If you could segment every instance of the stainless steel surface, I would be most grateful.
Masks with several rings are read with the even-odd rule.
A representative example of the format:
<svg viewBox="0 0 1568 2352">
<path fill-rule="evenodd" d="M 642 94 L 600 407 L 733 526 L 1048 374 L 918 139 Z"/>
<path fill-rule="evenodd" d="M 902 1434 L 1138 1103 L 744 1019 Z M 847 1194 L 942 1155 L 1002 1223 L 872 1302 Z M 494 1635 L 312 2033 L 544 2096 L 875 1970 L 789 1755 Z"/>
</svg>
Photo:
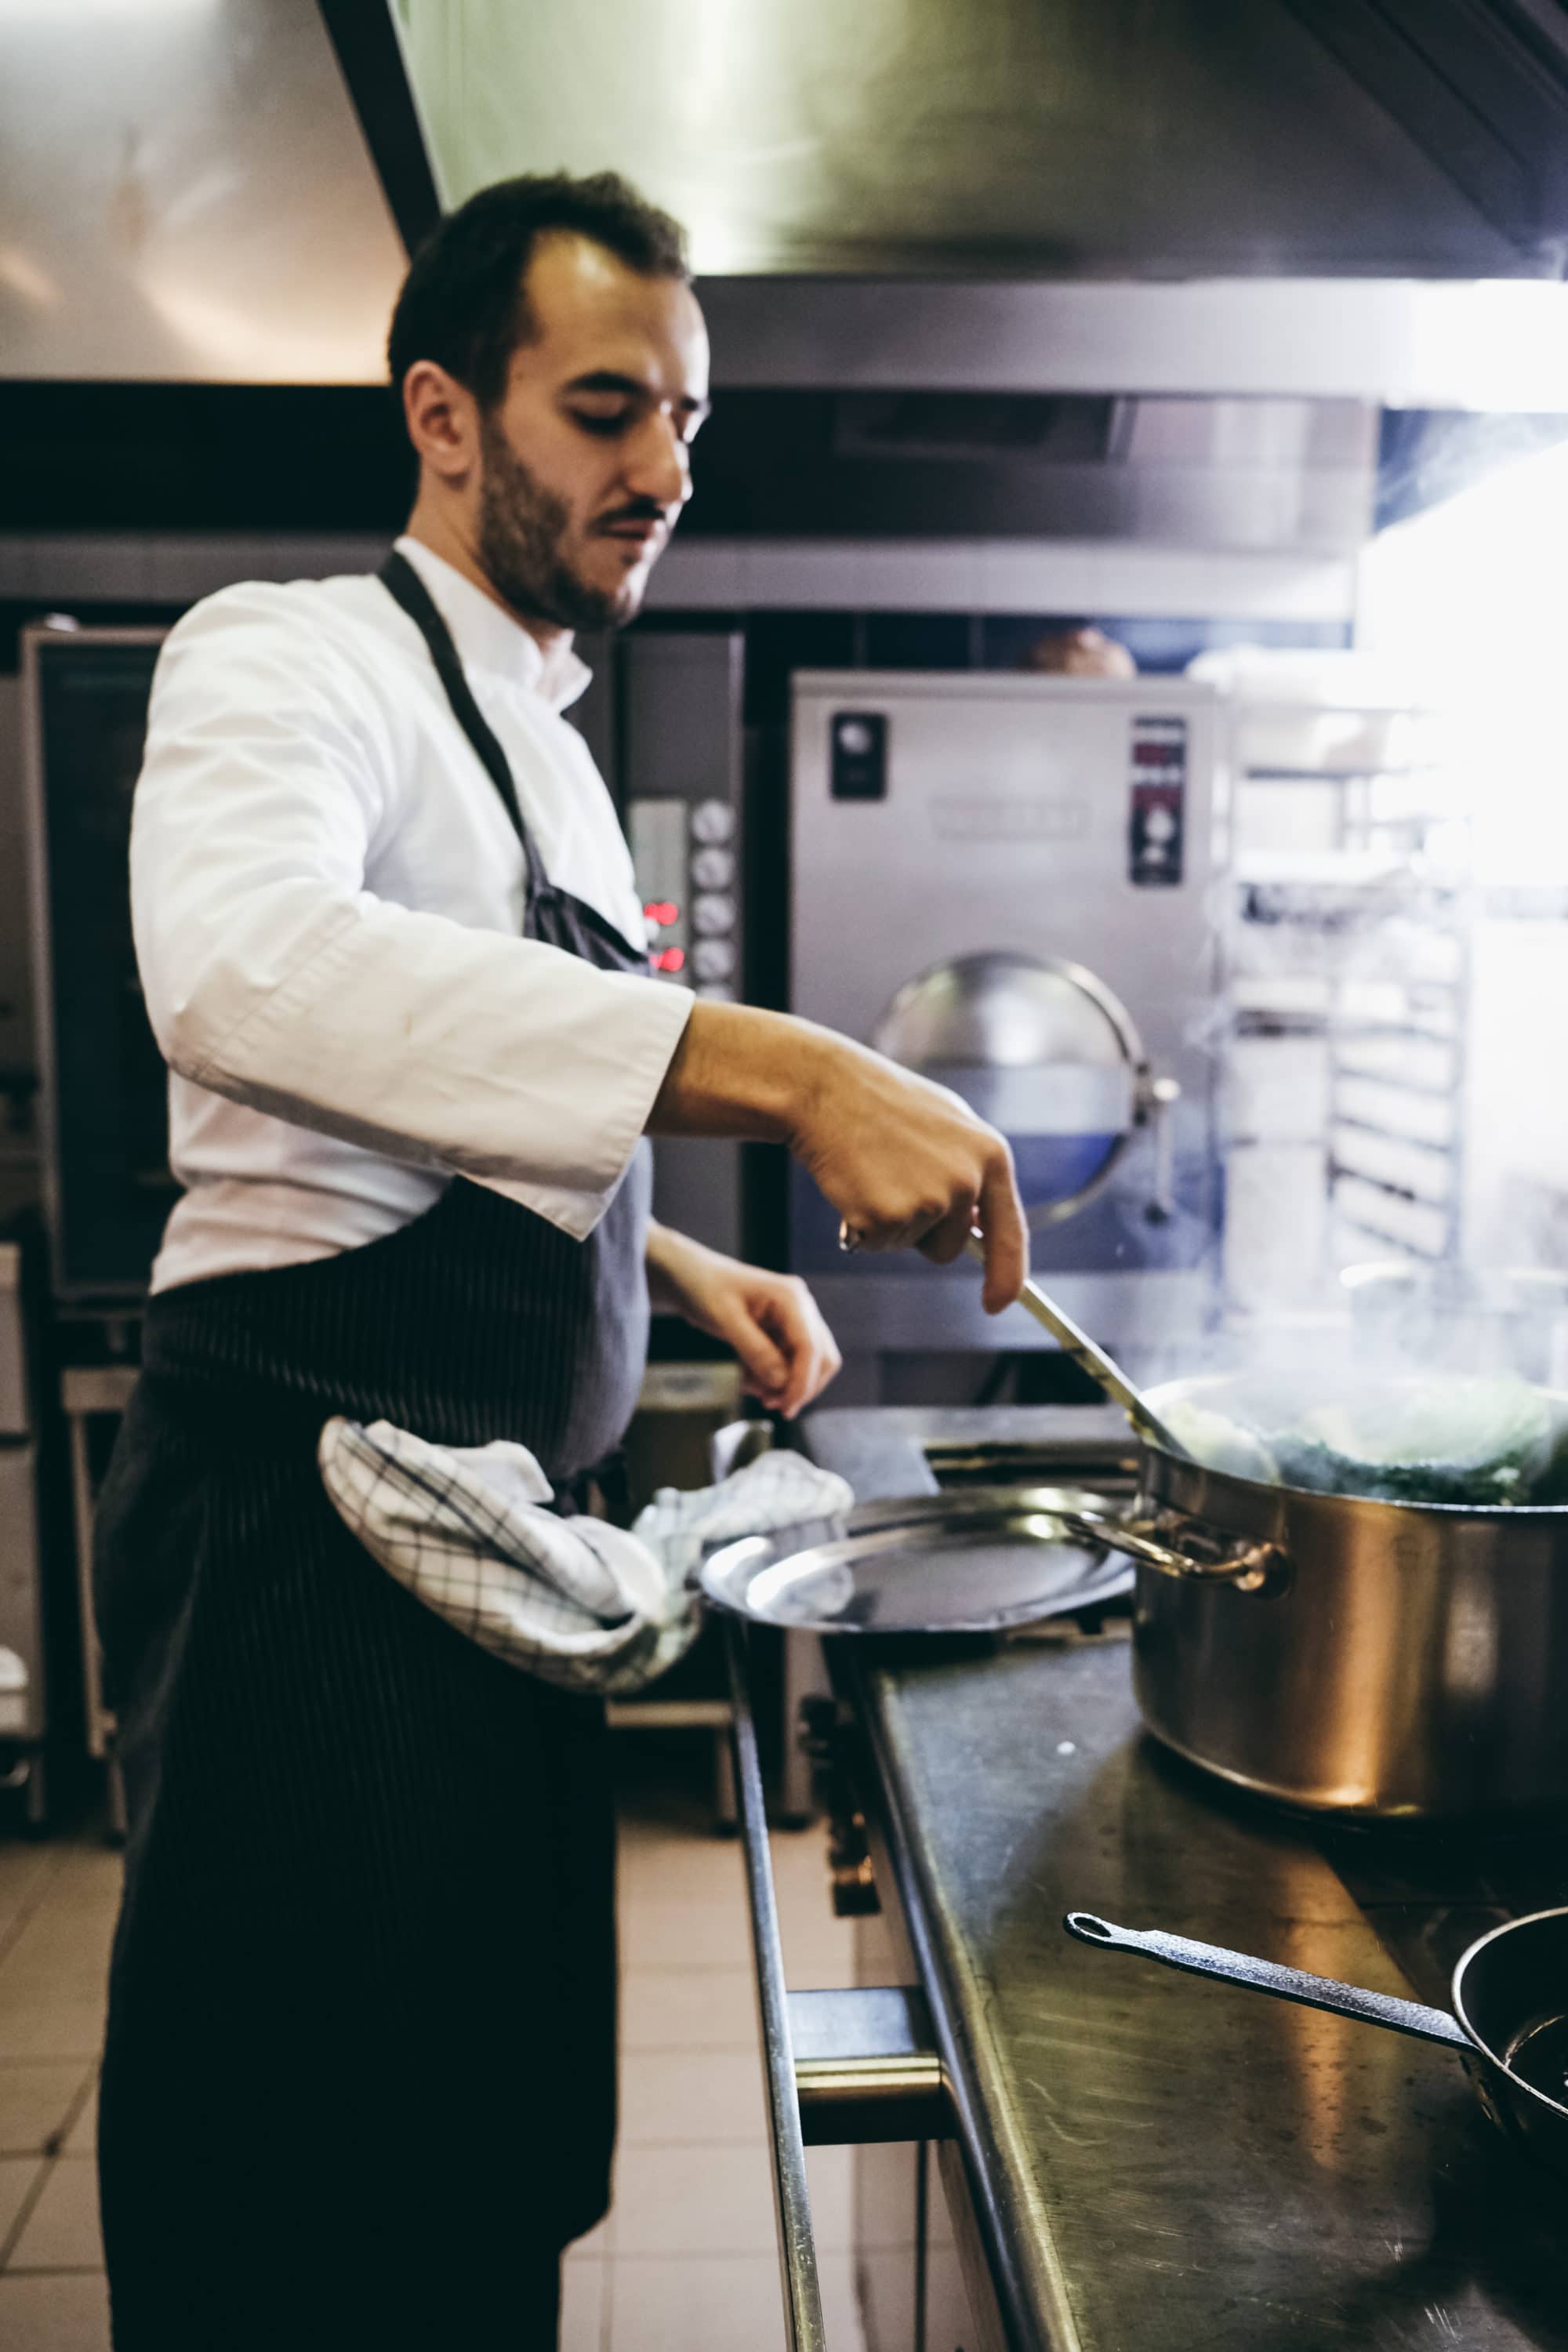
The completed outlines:
<svg viewBox="0 0 1568 2352">
<path fill-rule="evenodd" d="M 1209 279 L 1158 284 L 868 282 L 862 279 L 710 278 L 700 289 L 713 341 L 716 384 L 742 388 L 1028 390 L 1191 400 L 1206 396 L 1542 412 L 1568 408 L 1568 289 L 1560 284 L 1360 282 L 1325 275 L 1311 278 Z"/>
<path fill-rule="evenodd" d="M 647 917 L 650 951 L 668 960 L 659 975 L 666 984 L 745 1000 L 747 948 L 741 890 L 731 882 L 706 883 L 714 858 L 735 877 L 744 871 L 741 635 L 728 631 L 674 632 L 646 625 L 609 649 L 618 710 L 619 779 L 642 901 L 661 914 Z M 654 1215 L 729 1255 L 743 1253 L 742 1145 L 721 1139 L 659 1137 L 655 1146 Z M 729 917 L 717 929 L 700 933 L 693 925 L 700 903 Z"/>
<path fill-rule="evenodd" d="M 1561 1907 L 1509 1920 L 1478 1939 L 1458 1958 L 1451 1986 L 1452 2013 L 1162 1931 L 1132 1931 L 1083 1912 L 1068 1913 L 1063 1925 L 1082 1944 L 1143 1956 L 1175 1969 L 1206 1977 L 1458 2051 L 1464 2055 L 1492 2120 L 1551 2168 L 1568 2175 L 1568 2082 L 1564 2076 L 1568 2035 L 1563 1972 L 1568 1962 L 1568 1910 Z"/>
<path fill-rule="evenodd" d="M 32 1434 L 37 1421 L 30 1393 L 29 1352 L 21 1248 L 16 1244 L 0 1243 L 0 1742 L 41 1743 L 47 1726 L 43 1578 L 44 1553 L 39 1523 L 38 1449 Z M 16 1785 L 26 1785 L 33 1818 L 41 1818 L 42 1780 L 25 1759 Z"/>
<path fill-rule="evenodd" d="M 384 327 L 404 266 L 403 251 L 313 0 L 169 0 L 142 7 L 99 0 L 27 0 L 4 11 L 4 68 L 0 72 L 0 374 L 31 379 L 312 383 L 383 381 Z"/>
<path fill-rule="evenodd" d="M 1568 2040 L 1564 1984 L 1568 1979 L 1568 1910 L 1558 1907 L 1506 1922 L 1474 1942 L 1455 1965 L 1450 1997 L 1455 2015 L 1479 2053 L 1478 2086 L 1488 2112 L 1504 2131 L 1518 2138 L 1531 2154 L 1561 2174 L 1568 2173 L 1568 2089 L 1563 2061 Z M 1546 2071 L 1551 2091 L 1536 2077 Z"/>
<path fill-rule="evenodd" d="M 1186 1451 L 1107 1352 L 1084 1332 L 1032 1277 L 1026 1277 L 1018 1301 L 1055 1339 L 1062 1349 L 1126 1414 L 1133 1428 L 1142 1436 L 1177 1456 L 1184 1456 Z M 984 1237 L 974 1232 L 965 1244 L 970 1255 L 984 1265 Z"/>
<path fill-rule="evenodd" d="M 979 1288 L 964 1267 L 959 1279 L 904 1254 L 873 1258 L 874 1280 L 860 1271 L 810 1272 L 812 1292 L 846 1354 L 875 1350 L 923 1352 L 936 1346 L 989 1354 L 998 1346 L 997 1323 L 984 1309 Z M 1068 1273 L 1048 1271 L 1052 1295 L 1082 1323 L 1113 1337 L 1119 1349 L 1165 1348 L 1173 1330 L 1203 1330 L 1213 1318 L 1213 1276 L 1204 1268 Z M 1017 1319 L 1007 1339 L 1015 1350 L 1056 1345 L 1041 1330 Z M 933 1309 L 931 1290 L 934 1279 L 943 1286 L 939 1306 Z"/>
<path fill-rule="evenodd" d="M 1167 1523 L 1140 1521 L 1114 1512 L 1088 1509 L 1064 1517 L 1063 1524 L 1087 1540 L 1096 1538 L 1136 1564 L 1173 1580 L 1252 1593 L 1272 1590 L 1283 1578 L 1287 1567 L 1277 1547 L 1268 1543 L 1243 1539 L 1217 1543 L 1195 1531 L 1180 1530 L 1184 1539 L 1180 1545 L 1159 1539 Z"/>
<path fill-rule="evenodd" d="M 785 1633 L 782 1643 L 781 1717 L 784 1733 L 775 1795 L 776 1814 L 786 1824 L 804 1824 L 816 1812 L 812 1762 L 799 1727 L 813 1696 L 827 1689 L 819 1641 L 807 1633 Z M 764 1419 L 733 1421 L 715 1433 L 710 1443 L 710 1474 L 717 1483 L 755 1460 L 773 1444 L 773 1424 Z"/>
<path fill-rule="evenodd" d="M 1278 273 L 1496 276 L 1532 268 L 1554 275 L 1559 253 L 1528 205 L 1493 205 L 1500 228 L 1289 9 L 1268 0 L 1170 0 L 1160 9 L 1110 0 L 999 0 L 982 12 L 931 0 L 880 0 L 849 12 L 827 0 L 742 10 L 681 0 L 599 0 L 590 16 L 561 0 L 520 12 L 506 0 L 396 0 L 411 76 L 443 190 L 453 202 L 490 180 L 524 168 L 601 169 L 607 156 L 690 223 L 702 271 L 1127 278 Z M 1468 152 L 1533 127 L 1506 83 L 1495 132 L 1477 94 L 1465 132 Z M 1549 140 L 1536 139 L 1502 184 L 1552 187 Z M 1496 101 L 1501 68 L 1492 64 L 1484 96 Z"/>
<path fill-rule="evenodd" d="M 829 1634 L 994 1632 L 1095 1604 L 1129 1589 L 1129 1572 L 1121 1560 L 1106 1558 L 1106 1543 L 1137 1544 L 1100 1497 L 1072 1486 L 1027 1486 L 858 1505 L 842 1519 L 728 1544 L 706 1559 L 700 1577 L 707 1599 L 728 1612 L 771 1625 Z"/>
<path fill-rule="evenodd" d="M 34 1423 L 29 1393 L 26 1338 L 23 1311 L 21 1249 L 16 1243 L 0 1243 L 0 1438 L 26 1436 Z"/>
<path fill-rule="evenodd" d="M 733 1620 L 727 1627 L 733 1749 L 756 1978 L 764 2082 L 774 2175 L 775 2204 L 784 2313 L 790 2352 L 826 2352 L 795 2068 L 788 1996 L 771 1867 L 764 1797 L 747 1676 L 745 1628 Z"/>
<path fill-rule="evenodd" d="M 102 1654 L 96 1630 L 92 1578 L 95 1496 L 89 1424 L 94 1415 L 120 1416 L 125 1410 L 138 1377 L 136 1368 L 127 1365 L 65 1368 L 60 1376 L 60 1403 L 68 1432 L 76 1593 L 81 1654 L 85 1737 L 88 1754 L 100 1762 L 110 1757 L 115 1718 L 105 1699 Z"/>
<path fill-rule="evenodd" d="M 923 1995 L 916 1986 L 880 1986 L 791 1992 L 788 2006 L 803 2133 L 807 2146 L 946 2137 L 952 2129 L 940 2058 L 931 2042 L 930 2016 Z"/>
<path fill-rule="evenodd" d="M 751 1464 L 772 1447 L 773 1435 L 772 1423 L 763 1418 L 732 1420 L 713 1433 L 710 1441 L 710 1468 L 715 1484 Z"/>
<path fill-rule="evenodd" d="M 963 1407 L 846 1407 L 816 1406 L 801 1423 L 801 1444 L 809 1455 L 847 1478 L 859 1502 L 940 1494 L 944 1477 L 994 1486 L 1010 1482 L 1068 1483 L 1131 1492 L 1141 1455 L 1123 1415 L 1110 1405 Z"/>
<path fill-rule="evenodd" d="M 992 950 L 952 959 L 903 983 L 871 1032 L 870 1044 L 887 1057 L 962 1094 L 976 1111 L 1012 1139 L 1047 1136 L 1094 1138 L 1099 1160 L 1065 1192 L 1058 1182 L 1033 1186 L 1026 1159 L 1017 1168 L 1021 1195 L 1032 1228 L 1070 1217 L 1106 1184 L 1151 1106 L 1151 1077 L 1136 1027 L 1115 996 L 1086 969 L 1059 961 Z"/>
<path fill-rule="evenodd" d="M 28 1747 L 42 1741 L 47 1727 L 43 1580 L 44 1558 L 38 1518 L 38 1454 L 35 1442 L 15 1439 L 0 1444 L 0 1744 L 16 1741 Z"/>
<path fill-rule="evenodd" d="M 1105 1920 L 1093 1914 L 1075 1911 L 1067 1913 L 1063 1927 L 1079 1941 L 1099 1948 L 1141 1956 L 1169 1967 L 1374 2025 L 1468 2053 L 1473 2040 L 1450 2014 L 1431 2007 L 1159 1930 L 1134 1930 Z"/>
<path fill-rule="evenodd" d="M 1212 1936 L 1298 1968 L 1435 2003 L 1447 1996 L 1455 1958 L 1492 1924 L 1556 1902 L 1568 1877 L 1568 1830 L 1516 1823 L 1369 1824 L 1264 1807 L 1181 1765 L 1142 1735 L 1123 1646 L 1103 1642 L 883 1654 L 861 1643 L 826 1645 L 842 1702 L 857 1726 L 885 1916 L 865 1927 L 926 1990 L 960 2136 L 943 2155 L 963 2166 L 983 2270 L 1003 2315 L 986 2342 L 1028 2352 L 1109 2345 L 1138 2352 L 1253 2352 L 1288 2346 L 1342 2352 L 1563 2352 L 1568 2280 L 1560 2193 L 1507 2158 L 1447 2054 L 1323 2013 L 1266 2001 L 1229 2002 L 1217 1989 L 1159 1970 L 1139 1986 L 1061 1935 L 1060 1916 L 1073 1903 Z M 866 1493 L 906 1491 L 925 1465 L 1028 1448 L 1072 1463 L 1129 1444 L 1111 1408 L 818 1410 L 803 1425 L 806 1451 Z"/>
<path fill-rule="evenodd" d="M 1444 1916 L 1440 1904 L 1422 1909 L 1397 1851 L 1386 1873 L 1405 1901 L 1366 1916 L 1317 1845 L 1312 1823 L 1229 1801 L 1217 1784 L 1168 1765 L 1140 1734 L 1121 1652 L 1112 1645 L 891 1663 L 854 1643 L 833 1648 L 836 1679 L 865 1727 L 869 1784 L 952 2094 L 961 2152 L 1010 2352 L 1115 2346 L 1132 2352 L 1244 2352 L 1298 2346 L 1322 2352 L 1561 2352 L 1568 2283 L 1560 2199 L 1505 2158 L 1447 2054 L 1322 2012 L 1268 2001 L 1227 2002 L 1220 1990 L 1162 1969 L 1139 1985 L 1061 1934 L 1061 1915 L 1074 1902 L 1203 1928 L 1289 1964 L 1407 1998 L 1411 1989 L 1380 1941 L 1409 1912 L 1418 1923 Z M 1448 1867 L 1462 1897 L 1468 1872 L 1450 1844 Z"/>
<path fill-rule="evenodd" d="M 1568 1805 L 1568 1507 L 1468 1507 L 1373 1501 L 1268 1486 L 1146 1448 L 1139 1509 L 1170 1544 L 1254 1542 L 1274 1548 L 1282 1567 L 1256 1591 L 1223 1589 L 1141 1570 L 1134 1622 L 1134 1686 L 1148 1727 L 1178 1753 L 1239 1785 L 1299 1806 L 1371 1815 L 1457 1815 L 1536 1811 Z"/>
<path fill-rule="evenodd" d="M 1073 1213 L 1034 1232 L 1031 1262 L 1058 1301 L 1118 1352 L 1180 1314 L 1199 1328 L 1206 1319 L 1216 1219 L 1214 1059 L 1205 1044 L 1218 1005 L 1219 950 L 1211 910 L 1223 787 L 1215 694 L 1184 679 L 1113 683 L 991 673 L 800 672 L 794 681 L 792 741 L 791 1009 L 850 1036 L 944 1057 L 934 1068 L 1012 1134 L 1026 1199 L 1076 1201 Z M 841 1343 L 858 1350 L 1043 1345 L 1018 1325 L 1004 1342 L 965 1266 L 932 1270 L 889 1253 L 841 1257 L 836 1217 L 803 1173 L 791 1174 L 791 1262 L 819 1291 Z M 1174 796 L 1179 856 L 1157 884 L 1141 870 L 1133 843 L 1151 776 Z M 850 797 L 838 729 L 858 715 L 885 722 L 881 798 Z M 1147 1103 L 1141 1064 L 1180 1084 L 1171 1118 L 1173 1189 L 1148 1124 L 1121 1143 Z M 1094 1088 L 1104 1126 L 1087 1120 L 1085 1100 L 1048 1110 L 1058 1073 L 1016 1059 L 992 1067 L 968 1058 L 982 1049 L 1011 1055 L 1048 1050 L 1068 1060 L 1066 1090 Z M 1164 1190 L 1174 1191 L 1174 1214 L 1148 1214 Z"/>
</svg>

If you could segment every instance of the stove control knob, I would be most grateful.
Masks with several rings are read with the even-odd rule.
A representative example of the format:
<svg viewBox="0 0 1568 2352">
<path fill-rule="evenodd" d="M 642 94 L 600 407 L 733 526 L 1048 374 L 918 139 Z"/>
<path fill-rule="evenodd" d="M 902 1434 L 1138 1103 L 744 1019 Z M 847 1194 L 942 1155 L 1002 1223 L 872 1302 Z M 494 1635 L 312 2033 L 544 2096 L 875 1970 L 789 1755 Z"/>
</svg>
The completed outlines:
<svg viewBox="0 0 1568 2352">
<path fill-rule="evenodd" d="M 707 890 L 726 890 L 734 881 L 735 863 L 732 852 L 723 847 L 707 846 L 697 849 L 690 859 L 691 880 L 698 888 Z"/>
<path fill-rule="evenodd" d="M 737 908 L 734 898 L 727 894 L 700 893 L 693 900 L 691 918 L 694 929 L 699 935 L 711 937 L 731 932 L 736 926 Z"/>
<path fill-rule="evenodd" d="M 734 814 L 728 803 L 715 797 L 698 802 L 691 810 L 689 824 L 692 835 L 699 842 L 708 844 L 725 844 L 732 838 L 735 823 Z"/>
<path fill-rule="evenodd" d="M 700 938 L 694 945 L 691 959 L 694 974 L 700 981 L 729 980 L 733 976 L 736 963 L 735 950 L 731 940 L 721 937 Z"/>
</svg>

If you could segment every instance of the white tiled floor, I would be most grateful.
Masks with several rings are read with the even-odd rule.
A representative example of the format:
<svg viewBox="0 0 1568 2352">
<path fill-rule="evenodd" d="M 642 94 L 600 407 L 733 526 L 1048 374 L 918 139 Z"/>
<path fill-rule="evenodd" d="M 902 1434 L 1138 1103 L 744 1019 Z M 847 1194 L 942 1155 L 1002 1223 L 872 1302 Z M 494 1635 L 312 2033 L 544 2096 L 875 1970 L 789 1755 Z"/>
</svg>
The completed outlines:
<svg viewBox="0 0 1568 2352">
<path fill-rule="evenodd" d="M 715 1835 L 679 1769 L 633 1790 L 624 1803 L 621 1861 L 623 2109 L 615 2207 L 607 2221 L 567 2255 L 561 2352 L 782 2352 L 784 2334 L 743 1883 L 738 1843 Z M 89 1834 L 38 1845 L 0 1841 L 0 2345 L 7 2352 L 106 2352 L 109 2338 L 92 2157 L 93 2089 L 108 1947 L 118 1894 L 119 1857 Z M 813 1832 L 774 1836 L 774 1866 L 790 1982 L 796 1987 L 853 1981 L 851 1929 L 828 1910 L 823 1839 Z M 849 2266 L 849 2152 L 825 2148 L 808 2158 L 828 2339 L 834 2352 L 861 2352 Z"/>
</svg>

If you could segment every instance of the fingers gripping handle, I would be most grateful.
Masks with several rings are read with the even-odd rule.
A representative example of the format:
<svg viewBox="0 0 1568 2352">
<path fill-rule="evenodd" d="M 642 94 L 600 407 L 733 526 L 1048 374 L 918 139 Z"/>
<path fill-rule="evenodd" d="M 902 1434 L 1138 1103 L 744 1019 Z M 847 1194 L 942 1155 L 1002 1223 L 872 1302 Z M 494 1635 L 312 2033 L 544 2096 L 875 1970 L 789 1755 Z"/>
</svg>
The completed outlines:
<svg viewBox="0 0 1568 2352">
<path fill-rule="evenodd" d="M 1472 2044 L 1456 2020 L 1446 2011 L 1161 1931 L 1140 1931 L 1120 1927 L 1088 1913 L 1069 1911 L 1063 1922 L 1067 1931 L 1080 1941 L 1104 1948 L 1142 1955 L 1169 1967 L 1272 1995 L 1298 2004 L 1341 2014 L 1448 2047 L 1468 2052 Z"/>
</svg>

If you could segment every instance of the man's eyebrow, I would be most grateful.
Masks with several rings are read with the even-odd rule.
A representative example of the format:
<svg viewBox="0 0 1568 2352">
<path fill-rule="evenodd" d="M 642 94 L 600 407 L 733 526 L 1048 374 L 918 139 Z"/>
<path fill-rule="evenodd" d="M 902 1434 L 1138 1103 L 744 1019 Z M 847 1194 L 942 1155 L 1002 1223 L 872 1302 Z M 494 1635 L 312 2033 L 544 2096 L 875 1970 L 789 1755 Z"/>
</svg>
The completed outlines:
<svg viewBox="0 0 1568 2352">
<path fill-rule="evenodd" d="M 644 399 L 648 398 L 649 387 L 644 381 L 609 370 L 591 371 L 573 380 L 565 387 L 566 391 L 619 394 Z M 709 401 L 686 394 L 677 399 L 676 405 L 689 415 L 707 415 L 711 406 Z"/>
</svg>

